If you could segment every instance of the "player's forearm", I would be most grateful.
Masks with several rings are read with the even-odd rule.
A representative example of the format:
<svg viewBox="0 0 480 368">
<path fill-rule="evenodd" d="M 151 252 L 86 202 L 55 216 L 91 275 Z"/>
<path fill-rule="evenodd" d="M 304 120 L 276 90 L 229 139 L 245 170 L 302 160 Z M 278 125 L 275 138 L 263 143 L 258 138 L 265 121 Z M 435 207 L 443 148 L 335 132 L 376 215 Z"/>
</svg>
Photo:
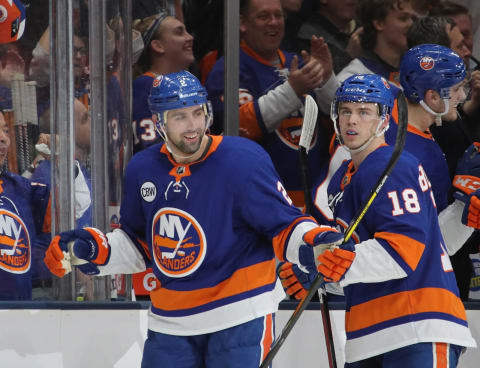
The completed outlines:
<svg viewBox="0 0 480 368">
<path fill-rule="evenodd" d="M 282 261 L 286 261 L 297 264 L 300 264 L 299 257 L 299 247 L 304 244 L 303 235 L 310 230 L 319 226 L 313 220 L 308 217 L 300 218 L 298 222 L 281 231 L 273 240 L 275 253 L 277 258 Z"/>
<path fill-rule="evenodd" d="M 458 200 L 456 200 L 441 212 L 438 219 L 441 232 L 449 256 L 454 255 L 463 245 L 473 233 L 474 229 L 463 224 L 461 222 L 462 213 L 464 208 L 464 203 Z"/>
<path fill-rule="evenodd" d="M 115 274 L 130 274 L 144 271 L 146 268 L 145 260 L 129 236 L 121 229 L 116 229 L 106 235 L 111 251 L 109 262 L 103 266 L 99 266 L 100 274 L 97 276 L 101 276 Z"/>
<path fill-rule="evenodd" d="M 373 239 L 369 239 L 360 243 L 355 246 L 355 251 L 356 255 L 354 261 L 346 273 L 344 279 L 339 282 L 340 286 L 344 287 L 351 284 L 358 283 L 376 283 L 396 279 L 404 278 L 408 275 L 402 268 L 389 254 L 377 240 Z"/>
<path fill-rule="evenodd" d="M 302 103 L 299 97 L 295 93 L 293 89 L 287 81 L 286 81 L 258 99 L 258 104 L 262 119 L 267 130 L 270 132 L 274 131 L 283 120 L 302 107 Z"/>
</svg>

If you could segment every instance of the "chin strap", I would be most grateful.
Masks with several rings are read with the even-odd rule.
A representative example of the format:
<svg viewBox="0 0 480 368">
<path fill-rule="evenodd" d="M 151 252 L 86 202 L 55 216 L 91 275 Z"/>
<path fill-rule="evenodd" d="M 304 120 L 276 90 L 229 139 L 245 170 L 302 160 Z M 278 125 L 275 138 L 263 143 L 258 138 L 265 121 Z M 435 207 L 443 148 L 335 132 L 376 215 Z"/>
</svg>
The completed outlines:
<svg viewBox="0 0 480 368">
<path fill-rule="evenodd" d="M 443 99 L 445 105 L 445 109 L 443 113 L 438 113 L 434 111 L 422 100 L 419 102 L 420 104 L 426 111 L 435 116 L 435 123 L 438 127 L 442 125 L 442 116 L 443 116 L 448 113 L 449 109 L 449 99 Z"/>
</svg>

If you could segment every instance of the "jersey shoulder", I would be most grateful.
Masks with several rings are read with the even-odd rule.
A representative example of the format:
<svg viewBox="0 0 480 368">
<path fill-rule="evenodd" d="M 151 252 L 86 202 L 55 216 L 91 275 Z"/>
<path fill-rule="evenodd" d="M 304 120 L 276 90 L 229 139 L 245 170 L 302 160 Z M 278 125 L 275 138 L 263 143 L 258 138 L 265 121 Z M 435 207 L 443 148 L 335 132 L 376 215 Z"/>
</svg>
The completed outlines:
<svg viewBox="0 0 480 368">
<path fill-rule="evenodd" d="M 359 176 L 367 182 L 371 182 L 372 186 L 376 180 L 378 180 L 385 170 L 393 154 L 394 148 L 388 145 L 380 147 L 369 155 L 360 166 L 361 170 L 359 170 Z M 403 150 L 400 155 L 394 167 L 389 176 L 391 178 L 395 178 L 394 181 L 408 183 L 410 180 L 418 178 L 418 175 L 420 163 L 417 158 L 407 151 Z"/>
<path fill-rule="evenodd" d="M 134 80 L 132 86 L 133 92 L 144 90 L 146 90 L 150 91 L 154 79 L 152 76 L 146 75 L 141 75 Z"/>
</svg>

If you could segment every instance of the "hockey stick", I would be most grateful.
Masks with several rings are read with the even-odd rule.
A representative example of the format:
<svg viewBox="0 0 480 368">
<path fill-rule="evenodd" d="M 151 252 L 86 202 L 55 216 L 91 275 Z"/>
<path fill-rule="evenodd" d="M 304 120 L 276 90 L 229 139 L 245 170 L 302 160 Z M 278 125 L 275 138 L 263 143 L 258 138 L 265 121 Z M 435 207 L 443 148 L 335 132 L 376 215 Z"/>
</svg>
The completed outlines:
<svg viewBox="0 0 480 368">
<path fill-rule="evenodd" d="M 308 94 L 305 99 L 304 117 L 302 127 L 299 145 L 299 155 L 302 185 L 303 187 L 306 212 L 308 214 L 312 214 L 312 199 L 308 174 L 308 163 L 307 156 L 311 143 L 315 129 L 318 112 L 318 108 L 313 98 Z"/>
<path fill-rule="evenodd" d="M 398 112 L 399 119 L 395 145 L 392 154 L 386 167 L 376 183 L 372 188 L 368 197 L 363 205 L 352 220 L 345 232 L 343 243 L 348 241 L 386 181 L 397 162 L 403 149 L 405 143 L 407 123 L 407 108 L 405 98 L 401 90 L 397 96 Z M 317 290 L 323 282 L 320 272 L 315 278 L 306 296 L 300 302 L 290 318 L 287 322 L 278 338 L 260 366 L 260 368 L 267 368 L 282 345 Z"/>
<path fill-rule="evenodd" d="M 313 206 L 310 183 L 308 172 L 308 161 L 307 156 L 308 152 L 316 125 L 316 121 L 318 113 L 318 108 L 313 98 L 309 95 L 307 95 L 305 101 L 305 109 L 299 146 L 299 154 L 300 166 L 305 202 L 305 209 L 307 214 L 312 214 Z M 322 317 L 322 323 L 329 364 L 329 368 L 337 368 L 334 346 L 333 334 L 331 326 L 327 295 L 325 288 L 322 287 L 323 290 L 319 291 L 320 305 Z"/>
</svg>

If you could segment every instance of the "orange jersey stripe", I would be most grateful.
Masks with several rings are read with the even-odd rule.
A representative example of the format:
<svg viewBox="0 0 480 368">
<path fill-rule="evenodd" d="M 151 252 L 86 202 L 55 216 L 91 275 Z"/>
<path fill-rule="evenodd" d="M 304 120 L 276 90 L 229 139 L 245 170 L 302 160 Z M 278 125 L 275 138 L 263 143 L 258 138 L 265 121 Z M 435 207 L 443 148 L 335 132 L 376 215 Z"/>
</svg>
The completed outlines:
<svg viewBox="0 0 480 368">
<path fill-rule="evenodd" d="M 311 217 L 300 217 L 291 223 L 288 227 L 283 230 L 276 236 L 272 240 L 273 247 L 277 258 L 281 261 L 285 261 L 284 256 L 285 247 L 287 246 L 286 242 L 295 226 L 301 221 L 308 219 L 313 220 L 311 221 L 317 222 Z"/>
<path fill-rule="evenodd" d="M 208 75 L 213 68 L 218 58 L 218 50 L 212 50 L 202 57 L 199 63 L 200 72 L 201 76 L 201 84 L 204 85 L 208 76 Z"/>
<path fill-rule="evenodd" d="M 298 208 L 303 208 L 305 205 L 305 201 L 304 192 L 301 190 L 288 190 L 287 192 L 289 197 L 291 198 L 294 206 Z"/>
<path fill-rule="evenodd" d="M 262 352 L 263 350 L 262 362 L 266 357 L 267 355 L 270 350 L 273 340 L 273 323 L 272 314 L 269 314 L 265 316 L 265 320 L 264 333 L 261 344 L 262 344 Z"/>
<path fill-rule="evenodd" d="M 420 313 L 431 312 L 447 313 L 455 317 L 466 321 L 466 313 L 462 303 L 458 297 L 448 290 L 437 288 L 424 288 L 415 290 L 402 292 L 389 295 L 382 297 L 357 305 L 351 307 L 350 311 L 346 313 L 346 331 L 351 332 L 355 331 L 397 318 Z M 355 319 L 350 317 L 355 315 Z"/>
<path fill-rule="evenodd" d="M 398 125 L 398 100 L 396 99 L 394 99 L 394 104 L 391 113 L 392 117 Z"/>
<path fill-rule="evenodd" d="M 152 260 L 151 254 L 147 243 L 143 241 L 138 238 L 136 238 L 136 239 L 142 247 L 145 254 L 149 260 Z"/>
<path fill-rule="evenodd" d="M 436 365 L 434 365 L 434 368 L 449 368 L 447 363 L 448 361 L 447 357 L 448 351 L 448 345 L 445 343 L 434 343 L 435 357 Z"/>
<path fill-rule="evenodd" d="M 43 226 L 42 227 L 42 231 L 46 233 L 50 233 L 51 231 L 51 224 L 52 226 L 51 217 L 51 196 L 50 194 L 47 206 L 46 211 L 44 218 Z"/>
<path fill-rule="evenodd" d="M 261 129 L 259 126 L 255 112 L 254 106 L 254 102 L 248 102 L 240 105 L 239 110 L 240 119 L 239 124 L 239 135 L 250 139 L 255 141 L 259 141 L 263 136 Z"/>
<path fill-rule="evenodd" d="M 200 306 L 261 287 L 275 282 L 276 277 L 275 268 L 275 260 L 273 259 L 239 269 L 229 278 L 215 286 L 196 290 L 184 291 L 179 291 L 162 288 L 151 292 L 151 298 L 153 305 L 157 308 L 169 311 L 194 308 Z"/>
<path fill-rule="evenodd" d="M 387 241 L 390 245 L 400 256 L 408 265 L 412 270 L 416 269 L 423 253 L 425 249 L 425 245 L 422 243 L 415 240 L 410 237 L 398 233 L 378 232 L 380 233 L 375 233 L 374 237 L 383 239 Z"/>
</svg>

